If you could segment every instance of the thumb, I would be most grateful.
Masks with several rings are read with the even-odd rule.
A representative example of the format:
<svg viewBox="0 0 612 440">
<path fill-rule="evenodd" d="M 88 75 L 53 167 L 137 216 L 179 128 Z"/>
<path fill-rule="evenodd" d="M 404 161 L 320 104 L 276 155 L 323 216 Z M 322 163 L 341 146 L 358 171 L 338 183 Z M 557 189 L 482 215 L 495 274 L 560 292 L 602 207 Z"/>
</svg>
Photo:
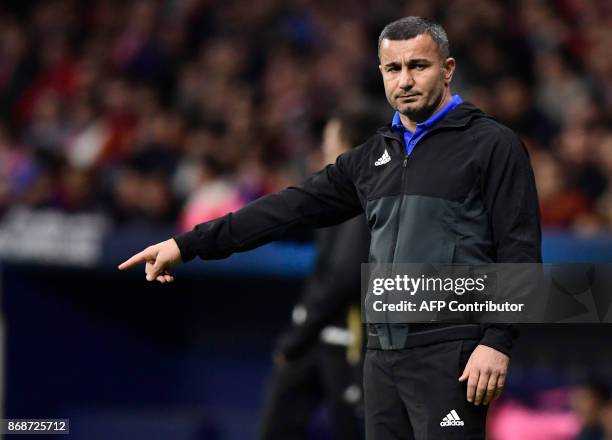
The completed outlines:
<svg viewBox="0 0 612 440">
<path fill-rule="evenodd" d="M 153 281 L 156 277 L 156 272 L 154 268 L 154 261 L 150 262 L 145 263 L 145 269 L 146 277 L 147 281 Z"/>
<path fill-rule="evenodd" d="M 150 260 L 146 262 L 145 267 L 146 277 L 147 281 L 151 281 L 155 280 L 158 275 L 161 271 L 161 264 L 160 253 L 158 249 L 155 249 L 153 254 L 150 256 L 155 257 Z"/>
<path fill-rule="evenodd" d="M 464 369 L 462 375 L 458 378 L 459 382 L 462 382 L 468 379 L 469 375 L 469 362 Z"/>
</svg>

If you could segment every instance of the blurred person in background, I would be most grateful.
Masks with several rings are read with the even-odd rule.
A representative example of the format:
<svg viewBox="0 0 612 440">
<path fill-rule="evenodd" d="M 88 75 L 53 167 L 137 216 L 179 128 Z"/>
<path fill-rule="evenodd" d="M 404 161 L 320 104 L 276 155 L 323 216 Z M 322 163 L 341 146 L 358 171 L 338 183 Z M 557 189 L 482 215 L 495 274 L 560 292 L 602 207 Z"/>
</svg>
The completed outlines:
<svg viewBox="0 0 612 440">
<path fill-rule="evenodd" d="M 279 337 L 274 353 L 274 370 L 269 381 L 260 435 L 261 440 L 307 439 L 309 425 L 316 410 L 323 404 L 329 411 L 329 418 L 334 439 L 358 439 L 363 437 L 363 423 L 358 414 L 361 397 L 361 358 L 363 342 L 360 314 L 360 279 L 361 264 L 368 261 L 369 232 L 364 215 L 360 215 L 340 225 L 316 231 L 318 254 L 315 270 L 308 280 L 292 313 L 292 326 Z M 352 110 L 340 112 L 329 120 L 324 129 L 322 147 L 324 165 L 333 164 L 339 155 L 362 143 L 379 125 L 377 115 Z"/>
<path fill-rule="evenodd" d="M 495 104 L 495 114 L 500 120 L 518 133 L 524 133 L 523 137 L 528 145 L 531 141 L 540 147 L 544 147 L 548 146 L 553 132 L 551 125 L 543 113 L 536 108 L 526 84 L 522 81 L 513 77 L 504 77 L 496 83 L 493 95 Z"/>
<path fill-rule="evenodd" d="M 189 231 L 204 219 L 210 220 L 225 215 L 238 209 L 244 205 L 238 186 L 230 177 L 230 172 L 223 163 L 212 155 L 205 155 L 195 162 L 198 167 L 196 188 L 186 201 L 179 223 L 180 230 Z"/>
<path fill-rule="evenodd" d="M 565 166 L 565 179 L 591 203 L 603 194 L 607 184 L 606 178 L 602 173 L 602 162 L 598 155 L 598 145 L 601 141 L 601 131 L 595 123 L 589 123 L 585 126 L 575 125 L 567 125 L 560 133 L 555 145 L 558 156 Z"/>
<path fill-rule="evenodd" d="M 570 228 L 579 217 L 589 212 L 589 201 L 581 192 L 570 186 L 567 175 L 561 161 L 551 154 L 545 151 L 539 151 L 534 154 L 532 161 L 537 184 L 540 203 L 542 224 L 552 228 Z"/>
<path fill-rule="evenodd" d="M 601 228 L 612 229 L 612 131 L 607 131 L 603 132 L 598 144 L 597 156 L 601 167 L 608 183 L 603 194 L 597 202 L 597 207 L 596 212 L 601 220 Z"/>
<path fill-rule="evenodd" d="M 602 419 L 605 418 L 605 407 L 609 402 L 610 395 L 608 389 L 600 383 L 593 382 L 573 387 L 570 396 L 570 404 L 581 424 L 581 430 L 574 440 L 605 440 Z"/>
<path fill-rule="evenodd" d="M 612 400 L 608 400 L 603 407 L 600 412 L 599 417 L 603 432 L 602 440 L 612 440 Z"/>
</svg>

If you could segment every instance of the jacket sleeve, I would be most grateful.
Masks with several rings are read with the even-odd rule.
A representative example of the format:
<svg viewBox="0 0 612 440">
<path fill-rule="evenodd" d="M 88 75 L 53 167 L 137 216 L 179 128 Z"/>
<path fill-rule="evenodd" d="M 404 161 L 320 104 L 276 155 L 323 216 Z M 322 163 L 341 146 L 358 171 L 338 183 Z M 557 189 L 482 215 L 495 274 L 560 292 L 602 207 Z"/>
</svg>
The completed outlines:
<svg viewBox="0 0 612 440">
<path fill-rule="evenodd" d="M 496 250 L 496 263 L 541 263 L 541 233 L 539 205 L 534 175 L 529 159 L 528 152 L 518 137 L 508 129 L 503 129 L 489 156 L 482 182 L 482 188 L 485 206 L 490 217 L 493 239 Z M 481 343 L 510 355 L 513 341 L 518 335 L 518 329 L 515 325 L 492 324 L 486 326 Z"/>
<path fill-rule="evenodd" d="M 367 262 L 369 245 L 369 232 L 364 216 L 360 216 L 340 226 L 339 234 L 334 241 L 335 244 L 328 258 L 320 276 L 314 277 L 313 281 L 306 286 L 308 291 L 304 292 L 302 305 L 306 312 L 304 322 L 292 326 L 290 330 L 283 334 L 279 340 L 276 349 L 284 354 L 290 361 L 298 358 L 317 341 L 321 330 L 343 311 L 348 311 L 348 306 L 353 303 L 359 304 L 360 300 L 361 263 Z"/>
<path fill-rule="evenodd" d="M 350 152 L 340 156 L 334 165 L 330 165 L 310 177 L 301 184 L 258 199 L 235 212 L 214 220 L 197 225 L 192 231 L 174 237 L 181 253 L 181 258 L 185 262 L 197 256 L 203 259 L 218 259 L 225 258 L 235 252 L 247 251 L 267 243 L 281 238 L 300 229 L 330 226 L 344 221 L 363 211 L 353 182 L 349 175 L 347 156 Z"/>
</svg>

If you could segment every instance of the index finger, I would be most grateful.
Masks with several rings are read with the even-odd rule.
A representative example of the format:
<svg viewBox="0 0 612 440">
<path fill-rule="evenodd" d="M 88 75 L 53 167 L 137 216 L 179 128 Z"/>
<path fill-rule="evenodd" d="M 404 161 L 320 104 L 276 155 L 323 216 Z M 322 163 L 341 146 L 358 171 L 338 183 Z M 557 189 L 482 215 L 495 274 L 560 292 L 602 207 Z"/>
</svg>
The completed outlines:
<svg viewBox="0 0 612 440">
<path fill-rule="evenodd" d="M 119 270 L 123 270 L 130 267 L 140 264 L 144 263 L 149 260 L 153 257 L 152 252 L 145 250 L 134 255 L 127 260 L 120 264 L 118 267 Z"/>
</svg>

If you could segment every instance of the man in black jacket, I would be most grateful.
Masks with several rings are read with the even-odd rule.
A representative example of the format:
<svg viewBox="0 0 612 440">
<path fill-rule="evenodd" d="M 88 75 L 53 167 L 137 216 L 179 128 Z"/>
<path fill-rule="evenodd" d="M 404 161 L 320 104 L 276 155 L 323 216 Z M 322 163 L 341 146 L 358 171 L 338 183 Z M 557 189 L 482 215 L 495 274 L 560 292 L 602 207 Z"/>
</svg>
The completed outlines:
<svg viewBox="0 0 612 440">
<path fill-rule="evenodd" d="M 268 386 L 260 436 L 261 440 L 307 439 L 309 423 L 316 409 L 324 402 L 329 410 L 333 439 L 358 439 L 363 437 L 358 410 L 362 401 L 361 373 L 362 333 L 359 309 L 360 301 L 360 265 L 368 260 L 369 232 L 364 215 L 359 215 L 341 224 L 316 231 L 318 254 L 315 270 L 306 283 L 292 315 L 292 326 L 279 338 L 274 355 L 275 365 Z M 324 129 L 322 147 L 324 163 L 333 164 L 337 157 L 363 141 L 376 127 L 377 116 L 364 111 L 341 111 L 329 120 Z"/>
<path fill-rule="evenodd" d="M 533 263 L 541 261 L 541 237 L 538 202 L 534 178 L 526 149 L 512 131 L 451 92 L 450 86 L 456 63 L 449 55 L 448 39 L 442 27 L 421 17 L 407 17 L 385 26 L 379 38 L 380 69 L 388 102 L 397 111 L 393 120 L 360 146 L 340 156 L 335 163 L 310 177 L 302 184 L 262 198 L 234 213 L 196 226 L 194 230 L 145 249 L 122 264 L 121 269 L 144 262 L 148 281 L 172 282 L 169 266 L 199 256 L 204 259 L 224 258 L 235 252 L 249 250 L 299 229 L 335 225 L 364 211 L 371 231 L 370 261 L 392 263 Z M 364 383 L 367 439 L 484 439 L 487 404 L 499 396 L 504 386 L 514 329 L 500 325 L 412 324 L 368 325 L 368 348 L 364 369 Z"/>
</svg>

